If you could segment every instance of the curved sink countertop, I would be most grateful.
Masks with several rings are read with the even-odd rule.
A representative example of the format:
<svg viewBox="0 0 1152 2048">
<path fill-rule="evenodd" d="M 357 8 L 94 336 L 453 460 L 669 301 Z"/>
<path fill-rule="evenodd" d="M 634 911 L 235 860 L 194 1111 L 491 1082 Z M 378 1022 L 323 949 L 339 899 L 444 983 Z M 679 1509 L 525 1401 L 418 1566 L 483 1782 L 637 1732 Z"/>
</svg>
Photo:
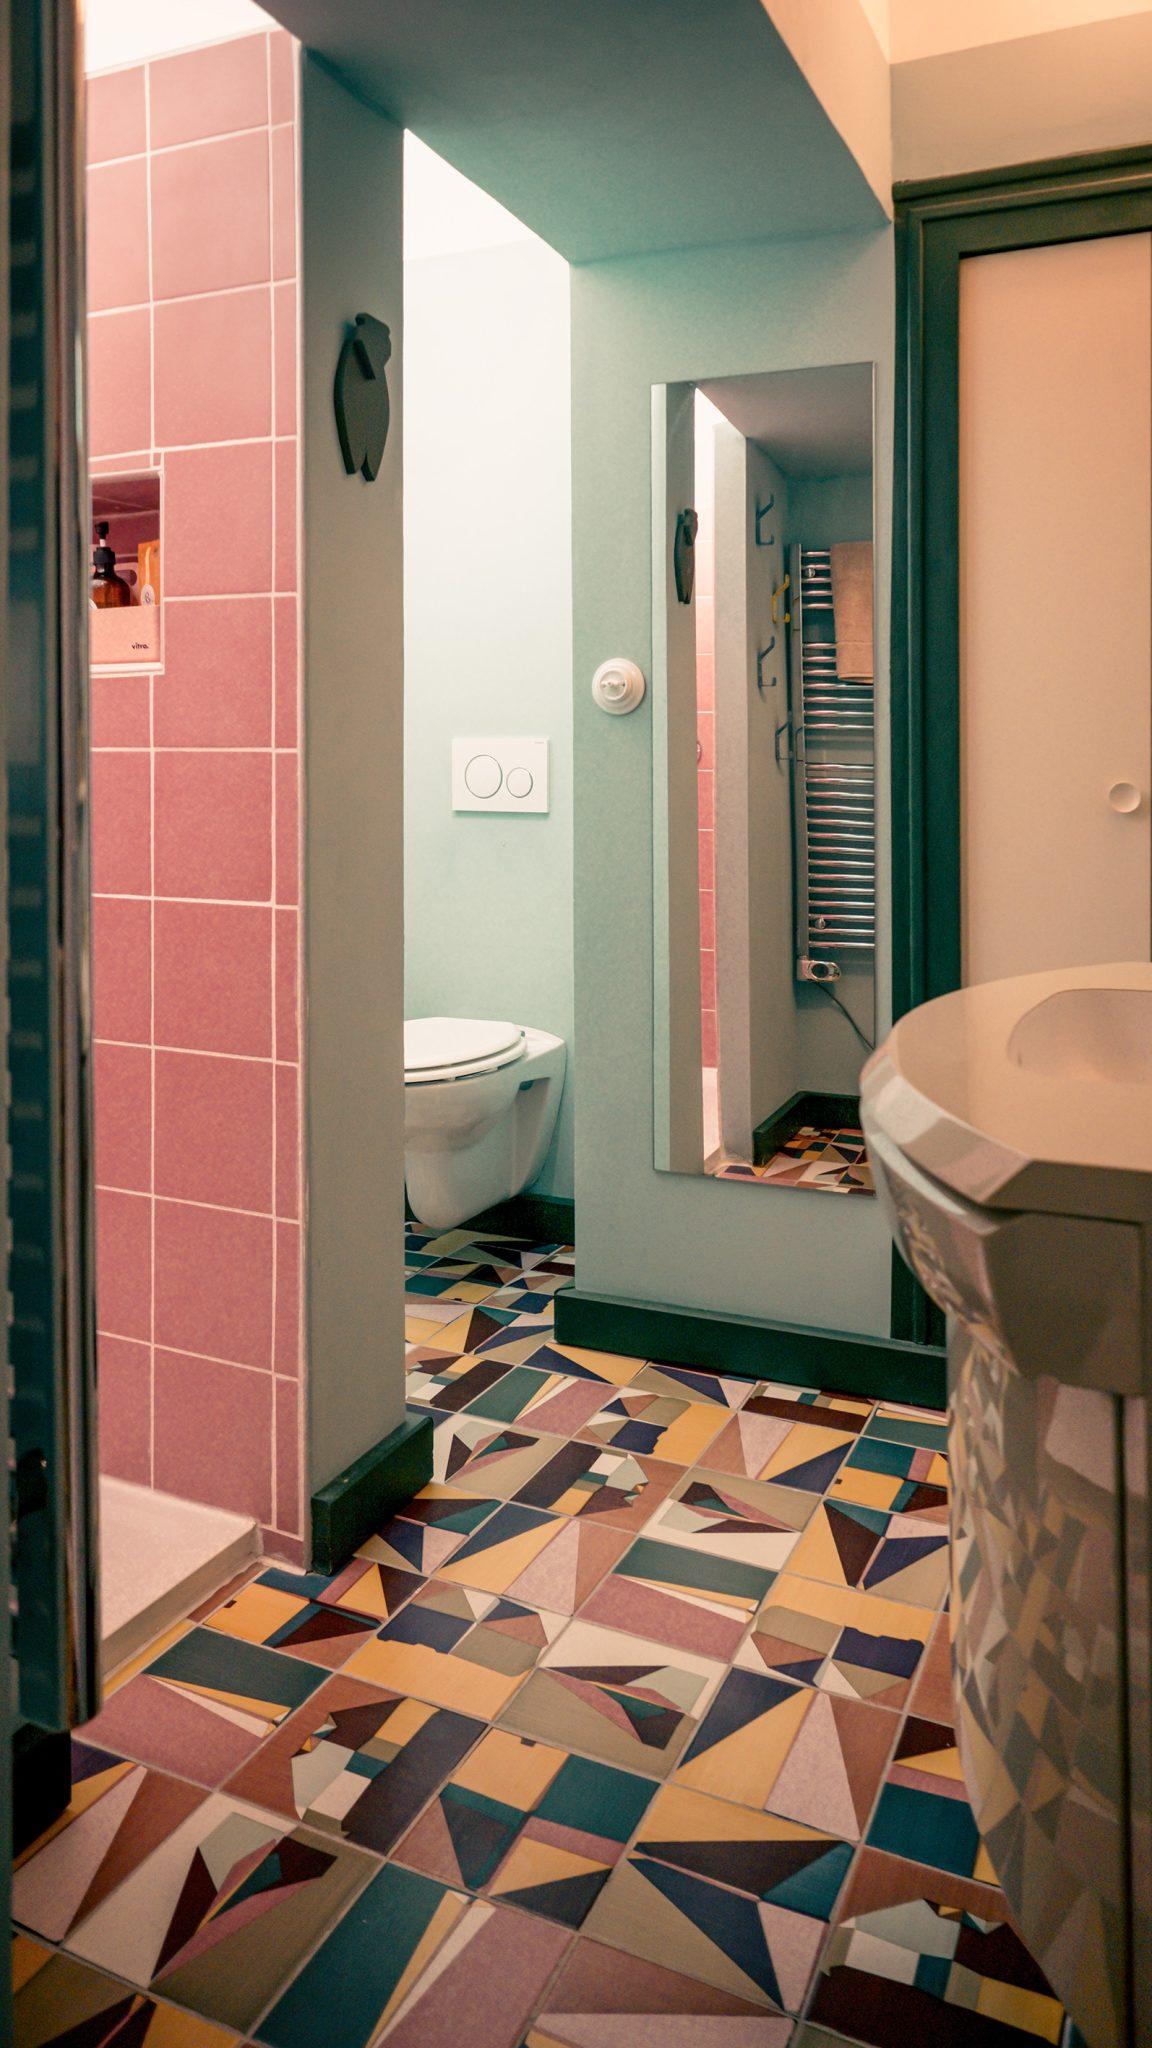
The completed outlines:
<svg viewBox="0 0 1152 2048">
<path fill-rule="evenodd" d="M 1123 992 L 1148 999 L 1148 1031 L 1152 1040 L 1152 964 L 1127 962 L 1028 975 L 963 989 L 930 1001 L 901 1019 L 863 1071 L 862 1105 L 926 1174 L 967 1200 L 998 1208 L 1143 1221 L 1152 1220 L 1152 1087 L 1148 1080 L 1148 1057 L 1140 1045 L 1140 1008 L 1130 1002 L 1059 1001 L 1070 991 Z"/>
</svg>

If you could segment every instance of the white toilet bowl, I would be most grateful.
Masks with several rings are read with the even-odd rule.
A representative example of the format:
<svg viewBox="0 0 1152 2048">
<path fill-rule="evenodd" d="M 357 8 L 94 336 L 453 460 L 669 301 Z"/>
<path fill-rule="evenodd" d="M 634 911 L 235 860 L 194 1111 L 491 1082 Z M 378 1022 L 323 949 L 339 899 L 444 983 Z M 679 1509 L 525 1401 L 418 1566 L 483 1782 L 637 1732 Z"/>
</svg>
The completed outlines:
<svg viewBox="0 0 1152 2048">
<path fill-rule="evenodd" d="M 565 1074 L 566 1048 L 562 1038 L 507 1022 L 433 1017 L 408 1020 L 405 1025 L 405 1168 L 408 1203 L 418 1220 L 429 1227 L 446 1230 L 521 1192 L 535 1180 L 543 1167 L 556 1123 Z"/>
</svg>

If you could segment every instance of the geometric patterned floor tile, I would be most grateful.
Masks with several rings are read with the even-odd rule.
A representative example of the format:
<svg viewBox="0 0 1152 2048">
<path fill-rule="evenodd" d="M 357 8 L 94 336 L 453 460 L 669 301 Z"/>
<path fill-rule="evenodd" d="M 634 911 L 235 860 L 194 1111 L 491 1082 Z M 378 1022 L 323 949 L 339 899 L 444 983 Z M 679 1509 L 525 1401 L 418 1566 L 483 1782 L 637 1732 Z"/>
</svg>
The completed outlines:
<svg viewBox="0 0 1152 2048">
<path fill-rule="evenodd" d="M 337 1669 L 378 1624 L 370 1615 L 341 1612 L 337 1605 L 319 1603 L 293 1588 L 293 1574 L 278 1567 L 249 1582 L 204 1618 L 204 1627 L 250 1643 L 257 1643 L 329 1669 Z M 419 1580 L 408 1574 L 413 1592 Z"/>
<path fill-rule="evenodd" d="M 953 1725 L 956 1713 L 952 1684 L 951 1641 L 950 1617 L 946 1611 L 938 1617 L 934 1632 L 918 1671 L 909 1702 L 910 1711 L 920 1718 Z"/>
<path fill-rule="evenodd" d="M 778 1575 L 757 1616 L 753 1631 L 735 1657 L 739 1668 L 794 1678 L 826 1691 L 898 1709 L 905 1706 L 937 1617 L 933 1611 L 794 1576 L 789 1570 Z"/>
<path fill-rule="evenodd" d="M 718 1407 L 728 1415 L 741 1407 L 756 1383 L 727 1377 L 709 1371 L 648 1362 L 630 1384 L 634 1390 L 704 1403 Z"/>
<path fill-rule="evenodd" d="M 546 1608 L 555 1613 L 572 1614 L 629 1545 L 626 1532 L 573 1517 L 553 1516 L 512 1501 L 500 1507 L 440 1571 L 444 1580 Z"/>
<path fill-rule="evenodd" d="M 431 1795 L 459 1763 L 484 1730 L 480 1720 L 360 1683 L 342 1674 L 329 1681 L 239 1771 L 226 1788 L 230 1795 L 383 1855 L 388 1853 Z"/>
<path fill-rule="evenodd" d="M 358 1555 L 397 1569 L 424 1574 L 434 1573 L 500 1504 L 496 1499 L 432 1481 L 404 1506 L 402 1513 L 390 1519 L 358 1546 Z"/>
<path fill-rule="evenodd" d="M 77 1923 L 68 1939 L 69 1952 L 143 1989 L 151 1989 L 211 2021 L 246 2032 L 299 1961 L 374 1871 L 373 1859 L 325 1835 L 294 1828 L 216 1793 L 201 1802 L 122 1882 Z"/>
<path fill-rule="evenodd" d="M 904 1724 L 867 1838 L 872 1846 L 916 1863 L 987 1883 L 996 1883 L 996 1876 L 978 1833 L 965 1790 L 955 1732 L 950 1725 L 909 1717 Z"/>
<path fill-rule="evenodd" d="M 829 1395 L 803 1389 L 794 1390 L 759 1382 L 708 1454 L 709 1469 L 749 1478 L 761 1478 L 767 1465 L 792 1428 L 798 1425 L 816 1425 L 858 1437 L 871 1413 L 872 1403 L 849 1396 Z"/>
<path fill-rule="evenodd" d="M 554 1641 L 564 1627 L 564 1618 L 499 1596 L 434 1578 L 350 1660 L 345 1675 L 438 1705 L 491 1719 L 499 1713 L 550 1642 Z"/>
<path fill-rule="evenodd" d="M 43 1949 L 38 1957 L 17 1955 L 14 1976 L 14 2048 L 239 2048 L 241 2036 L 167 2005 L 160 2005 L 119 1981 L 67 1956 Z"/>
<path fill-rule="evenodd" d="M 922 1411 L 894 1405 L 882 1405 L 873 1410 L 862 1432 L 868 1439 L 928 1449 L 947 1457 L 948 1424 L 944 1415 L 927 1420 Z"/>
<path fill-rule="evenodd" d="M 680 1478 L 671 1497 L 653 1519 L 645 1532 L 656 1540 L 706 1551 L 716 1557 L 777 1572 L 788 1560 L 818 1503 L 818 1496 L 802 1490 L 698 1471 Z"/>
<path fill-rule="evenodd" d="M 648 1637 L 671 1647 L 693 1651 L 727 1661 L 735 1654 L 750 1619 L 773 1580 L 770 1571 L 641 1536 L 602 1581 L 582 1610 L 585 1619 Z"/>
<path fill-rule="evenodd" d="M 493 1728 L 479 1741 L 395 1851 L 397 1860 L 441 1881 L 479 1892 L 576 1929 L 585 1919 L 654 1794 L 653 1782 Z"/>
<path fill-rule="evenodd" d="M 834 1697 L 776 1677 L 736 1669 L 725 1678 L 702 1725 L 673 1776 L 672 1782 L 811 1825 L 851 1842 L 859 1840 L 875 1800 L 900 1725 L 893 1713 L 852 1699 Z"/>
<path fill-rule="evenodd" d="M 852 1851 L 834 1837 L 673 1786 L 662 1787 L 643 1821 L 638 1838 L 614 1873 L 586 1925 L 587 1934 L 658 1963 L 670 1962 L 724 1991 L 768 2006 L 770 2010 L 795 2013 L 803 2001 Z"/>
<path fill-rule="evenodd" d="M 574 1441 L 565 1444 L 517 1493 L 519 1503 L 568 1515 L 587 1516 L 610 1526 L 638 1532 L 683 1476 L 676 1466 L 622 1450 Z"/>
<path fill-rule="evenodd" d="M 350 1615 L 368 1619 L 375 1625 L 392 1618 L 406 1602 L 414 1596 L 427 1581 L 418 1573 L 356 1555 L 344 1569 L 325 1582 L 325 1591 L 317 1597 L 321 1605 L 340 1610 Z"/>
<path fill-rule="evenodd" d="M 561 1445 L 558 1436 L 540 1436 L 494 1422 L 482 1416 L 467 1413 L 437 1418 L 433 1439 L 433 1475 L 439 1482 L 457 1484 L 508 1500 Z"/>
<path fill-rule="evenodd" d="M 645 1390 L 634 1385 L 614 1393 L 580 1433 L 583 1440 L 634 1453 L 665 1459 L 685 1467 L 704 1457 L 707 1447 L 721 1428 L 728 1410 L 717 1405 Z"/>
<path fill-rule="evenodd" d="M 377 2040 L 389 2048 L 516 2048 L 548 1982 L 572 1939 L 568 1929 L 487 1901 L 470 1901 L 402 2002 L 393 2009 Z"/>
<path fill-rule="evenodd" d="M 947 1509 L 942 1505 L 917 1514 L 902 1515 L 845 1502 L 840 1504 L 831 1497 L 821 1502 L 788 1561 L 792 1574 L 839 1586 L 855 1587 L 886 1599 L 929 1608 L 939 1607 L 947 1586 L 948 1562 Z"/>
<path fill-rule="evenodd" d="M 530 1361 L 537 1370 L 555 1372 L 570 1377 L 582 1378 L 604 1385 L 626 1386 L 632 1383 L 644 1368 L 644 1362 L 633 1356 L 558 1344 L 551 1332 Z"/>
<path fill-rule="evenodd" d="M 891 2048 L 923 2042 L 947 2048 L 1034 2048 L 1040 2043 L 1069 2043 L 1077 2037 L 1048 1984 L 1019 1939 L 1001 1892 L 867 1848 L 859 1856 L 836 1919 L 809 2014 L 813 2024 L 843 2031 L 855 2041 Z"/>
<path fill-rule="evenodd" d="M 526 2037 L 525 2048 L 789 2048 L 792 2020 L 768 2016 L 762 2007 L 676 1971 L 583 1938 L 571 1950 L 535 2024 Z"/>
<path fill-rule="evenodd" d="M 937 1450 L 889 1441 L 864 1435 L 858 1440 L 838 1472 L 829 1492 L 832 1498 L 889 1511 L 913 1513 L 947 1504 L 948 1460 Z"/>
<path fill-rule="evenodd" d="M 691 1737 L 723 1672 L 722 1665 L 682 1651 L 670 1651 L 657 1644 L 577 1620 L 545 1651 L 538 1666 L 499 1718 L 501 1725 L 533 1739 L 584 1752 L 605 1762 L 657 1777 L 665 1775 Z"/>
</svg>

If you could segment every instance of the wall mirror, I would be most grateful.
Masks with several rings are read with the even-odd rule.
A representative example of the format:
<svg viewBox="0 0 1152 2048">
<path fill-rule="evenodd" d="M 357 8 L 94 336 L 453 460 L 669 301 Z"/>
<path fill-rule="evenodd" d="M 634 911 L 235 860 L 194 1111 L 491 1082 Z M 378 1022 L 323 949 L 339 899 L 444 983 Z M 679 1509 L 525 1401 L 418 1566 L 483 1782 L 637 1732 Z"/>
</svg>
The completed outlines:
<svg viewBox="0 0 1152 2048">
<path fill-rule="evenodd" d="M 878 914 L 877 747 L 873 364 L 848 364 L 662 385 L 653 390 L 653 477 L 656 1165 L 671 1171 L 706 1173 L 767 1189 L 864 1197 L 872 1188 L 858 1120 L 858 1075 L 876 1035 Z"/>
</svg>

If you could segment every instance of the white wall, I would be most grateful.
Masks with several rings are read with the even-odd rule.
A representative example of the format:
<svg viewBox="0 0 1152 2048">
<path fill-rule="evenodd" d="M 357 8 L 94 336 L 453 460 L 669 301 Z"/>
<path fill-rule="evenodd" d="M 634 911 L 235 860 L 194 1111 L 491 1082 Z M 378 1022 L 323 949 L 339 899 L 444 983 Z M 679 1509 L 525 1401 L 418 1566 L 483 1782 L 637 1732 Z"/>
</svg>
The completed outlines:
<svg viewBox="0 0 1152 2048">
<path fill-rule="evenodd" d="M 172 52 L 258 32 L 278 25 L 271 15 L 250 0 L 87 0 L 85 27 L 85 68 L 89 74 L 135 63 Z"/>
<path fill-rule="evenodd" d="M 893 64 L 949 52 L 1152 11 L 1149 0 L 889 0 L 889 52 Z M 884 0 L 860 0 L 870 15 Z"/>
</svg>

